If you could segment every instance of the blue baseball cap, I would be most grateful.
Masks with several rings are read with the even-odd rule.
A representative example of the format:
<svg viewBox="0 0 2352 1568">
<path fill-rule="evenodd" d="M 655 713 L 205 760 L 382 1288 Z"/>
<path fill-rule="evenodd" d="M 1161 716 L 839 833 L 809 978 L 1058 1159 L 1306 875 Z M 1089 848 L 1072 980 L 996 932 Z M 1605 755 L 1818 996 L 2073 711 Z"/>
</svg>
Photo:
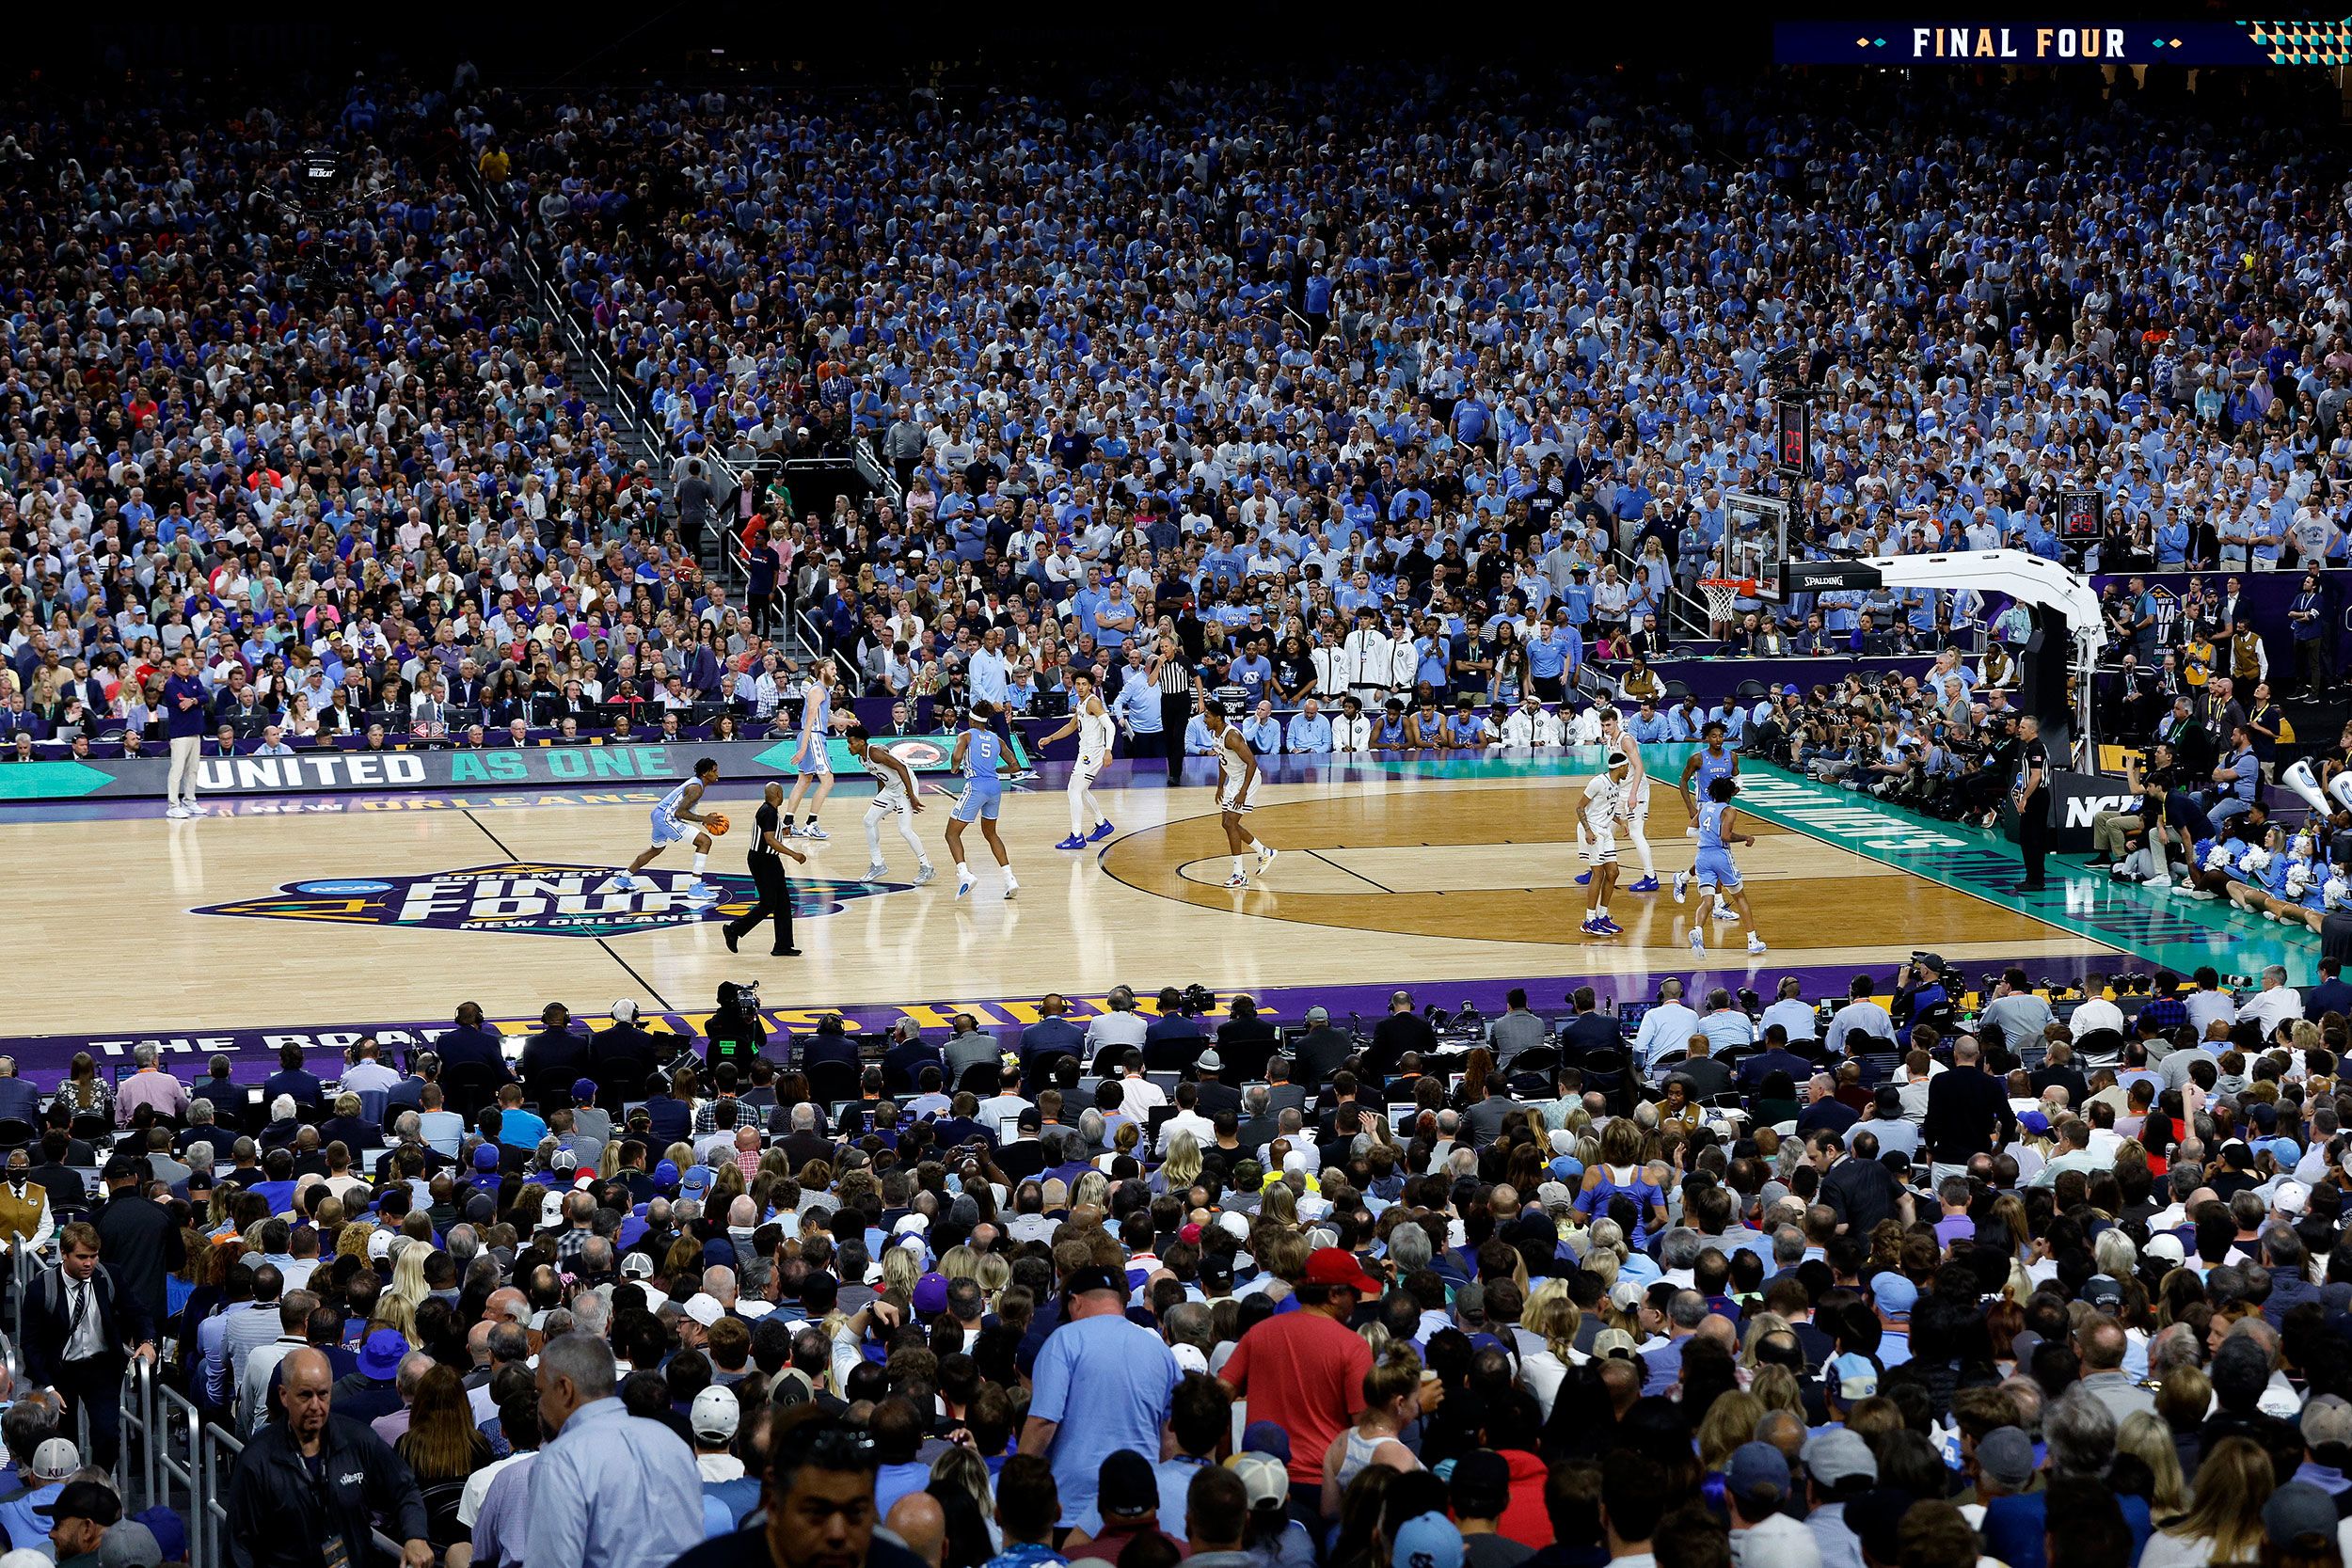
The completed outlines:
<svg viewBox="0 0 2352 1568">
<path fill-rule="evenodd" d="M 1888 1270 L 1871 1276 L 1867 1283 L 1880 1309 L 1889 1318 L 1908 1318 L 1915 1307 L 1920 1293 L 1917 1286 L 1902 1275 Z"/>
<path fill-rule="evenodd" d="M 1289 1431 L 1278 1423 L 1267 1419 L 1249 1424 L 1245 1430 L 1242 1446 L 1245 1451 L 1265 1454 L 1278 1459 L 1288 1465 L 1292 1457 L 1292 1444 Z"/>
<path fill-rule="evenodd" d="M 1433 1511 L 1414 1517 L 1398 1528 L 1391 1552 L 1391 1568 L 1460 1568 L 1464 1560 L 1464 1542 L 1458 1528 L 1441 1513 Z"/>
<path fill-rule="evenodd" d="M 664 1160 L 658 1164 L 653 1173 L 653 1180 L 658 1188 L 674 1189 L 679 1181 L 679 1171 L 675 1162 Z"/>
<path fill-rule="evenodd" d="M 1791 1476 L 1788 1460 L 1779 1449 L 1767 1442 L 1752 1441 L 1736 1449 L 1726 1469 L 1725 1492 L 1745 1501 L 1769 1497 L 1774 1503 L 1786 1498 L 1791 1492 Z"/>
</svg>

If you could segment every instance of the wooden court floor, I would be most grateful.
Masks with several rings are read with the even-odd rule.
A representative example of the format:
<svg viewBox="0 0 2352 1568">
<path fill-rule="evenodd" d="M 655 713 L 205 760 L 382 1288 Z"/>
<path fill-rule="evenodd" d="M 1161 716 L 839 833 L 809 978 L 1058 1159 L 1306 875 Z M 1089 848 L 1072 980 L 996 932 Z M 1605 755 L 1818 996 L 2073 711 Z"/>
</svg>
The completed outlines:
<svg viewBox="0 0 2352 1568">
<path fill-rule="evenodd" d="M 864 798 L 838 793 L 824 813 L 832 835 L 797 872 L 799 959 L 771 958 L 764 931 L 728 955 L 718 921 L 666 895 L 612 895 L 608 879 L 645 844 L 645 803 L 92 820 L 0 824 L 10 913 L 28 951 L 12 985 L 16 1026 L 24 1032 L 254 1026 L 305 1019 L 439 1019 L 466 997 L 510 1017 L 562 999 L 585 1018 L 626 997 L 674 1009 L 707 1009 L 721 980 L 758 977 L 769 1007 L 887 1003 L 916 996 L 988 997 L 1202 981 L 1223 990 L 1594 974 L 1689 973 L 1692 908 L 1621 891 L 1611 908 L 1628 934 L 1609 942 L 1582 938 L 1572 816 L 1581 774 L 1497 780 L 1384 780 L 1264 784 L 1252 828 L 1284 853 L 1260 887 L 1233 892 L 1212 792 L 1152 787 L 1102 792 L 1120 836 L 1083 854 L 1050 847 L 1069 828 L 1060 789 L 1006 795 L 1002 830 L 1024 886 L 1007 902 L 977 829 L 966 841 L 981 886 L 959 902 L 941 839 L 951 800 L 930 792 L 916 823 L 943 877 L 918 889 L 905 844 L 884 833 L 885 882 L 865 883 Z M 1931 942 L 1955 960 L 2106 951 L 2042 922 L 1748 818 L 1761 841 L 1741 857 L 1770 954 L 1751 964 L 1730 925 L 1709 923 L 1709 968 L 1745 974 L 1801 964 L 1878 963 Z M 1678 800 L 1661 787 L 1650 830 L 1661 879 L 1692 860 Z M 713 872 L 743 871 L 741 828 L 713 854 Z M 691 861 L 681 847 L 653 867 L 681 881 Z M 724 787 L 737 822 L 749 824 L 749 790 Z"/>
</svg>

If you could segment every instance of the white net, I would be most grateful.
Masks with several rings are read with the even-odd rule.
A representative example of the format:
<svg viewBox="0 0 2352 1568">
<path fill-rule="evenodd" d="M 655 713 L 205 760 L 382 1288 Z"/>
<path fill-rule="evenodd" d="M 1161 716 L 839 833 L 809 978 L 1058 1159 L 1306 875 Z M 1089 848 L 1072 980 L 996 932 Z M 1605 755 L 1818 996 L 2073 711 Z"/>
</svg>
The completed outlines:
<svg viewBox="0 0 2352 1568">
<path fill-rule="evenodd" d="M 1753 584 L 1732 579 L 1702 579 L 1698 585 L 1705 598 L 1710 623 L 1720 625 L 1731 622 L 1735 617 L 1738 599 L 1752 590 Z"/>
</svg>

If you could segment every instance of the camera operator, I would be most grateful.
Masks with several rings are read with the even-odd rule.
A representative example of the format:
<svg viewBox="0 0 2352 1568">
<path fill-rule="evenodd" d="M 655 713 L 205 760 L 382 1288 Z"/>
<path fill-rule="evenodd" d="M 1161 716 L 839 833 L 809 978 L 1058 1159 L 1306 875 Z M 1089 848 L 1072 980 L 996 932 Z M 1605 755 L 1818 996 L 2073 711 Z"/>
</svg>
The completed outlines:
<svg viewBox="0 0 2352 1568">
<path fill-rule="evenodd" d="M 1897 990 L 1888 1012 L 1907 1043 L 1915 1027 L 1927 1023 L 1948 1039 L 1956 1031 L 1958 1006 L 1946 983 L 1946 963 L 1940 956 L 1931 952 L 1915 951 L 1910 960 L 1899 968 L 1896 977 Z"/>
<path fill-rule="evenodd" d="M 759 1000 L 755 985 L 726 982 L 718 987 L 718 1010 L 707 1023 L 707 1059 L 713 1068 L 723 1061 L 732 1061 L 747 1073 L 751 1063 L 760 1055 L 766 1044 L 765 1029 L 758 1014 Z"/>
</svg>

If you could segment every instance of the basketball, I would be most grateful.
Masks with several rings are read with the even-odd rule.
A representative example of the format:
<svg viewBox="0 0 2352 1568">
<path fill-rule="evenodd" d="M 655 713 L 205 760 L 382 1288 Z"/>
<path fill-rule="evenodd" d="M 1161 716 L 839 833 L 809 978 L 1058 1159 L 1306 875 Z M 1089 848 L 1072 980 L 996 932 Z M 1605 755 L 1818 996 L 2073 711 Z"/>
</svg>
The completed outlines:
<svg viewBox="0 0 2352 1568">
<path fill-rule="evenodd" d="M 711 814 L 704 819 L 707 830 L 713 836 L 723 836 L 728 832 L 731 825 L 729 819 L 723 814 Z"/>
</svg>

